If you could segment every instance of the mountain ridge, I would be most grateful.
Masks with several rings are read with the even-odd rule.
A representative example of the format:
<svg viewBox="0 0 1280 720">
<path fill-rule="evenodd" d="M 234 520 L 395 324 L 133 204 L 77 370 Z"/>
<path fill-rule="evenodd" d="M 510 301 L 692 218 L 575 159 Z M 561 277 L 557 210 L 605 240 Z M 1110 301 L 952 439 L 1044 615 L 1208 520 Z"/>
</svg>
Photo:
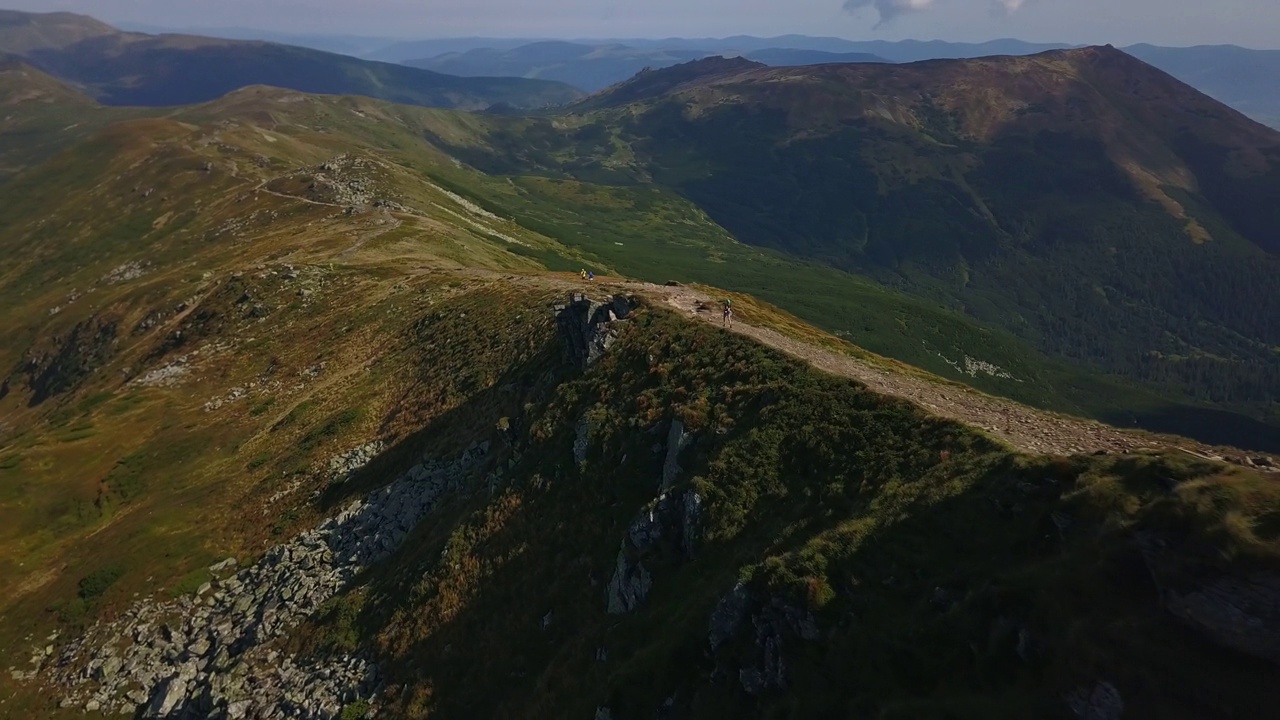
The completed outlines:
<svg viewBox="0 0 1280 720">
<path fill-rule="evenodd" d="M 1126 52 L 1158 66 L 1213 97 L 1272 127 L 1280 127 L 1280 108 L 1272 99 L 1280 95 L 1280 62 L 1276 51 L 1243 48 L 1236 46 L 1206 45 L 1183 47 L 1163 47 L 1139 43 L 1121 48 Z M 794 36 L 782 36 L 775 38 L 756 38 L 748 37 L 692 40 L 682 39 L 573 41 L 582 44 L 622 44 L 641 50 L 659 51 L 668 50 L 705 56 L 721 54 L 748 54 L 765 49 L 773 42 L 780 48 L 791 48 L 815 54 L 830 53 L 828 58 L 813 57 L 811 63 L 838 61 L 837 53 L 869 53 L 893 62 L 912 62 L 926 59 L 965 58 L 1001 55 L 1028 55 L 1052 49 L 1078 48 L 1085 46 L 1056 43 L 1028 43 L 1012 39 L 1001 39 L 978 43 L 909 40 L 897 41 L 852 41 Z M 424 44 L 419 51 L 401 55 L 391 52 L 382 59 L 421 64 L 415 57 L 432 57 L 431 50 L 439 50 L 435 54 L 477 51 L 487 48 L 510 54 L 535 41 L 525 40 L 500 42 L 479 38 L 468 41 L 458 41 L 449 46 Z M 574 78 L 571 68 L 564 68 L 562 79 L 591 91 L 626 78 L 620 71 L 588 82 Z M 513 74 L 524 75 L 536 69 L 526 65 L 510 69 Z M 793 62 L 775 62 L 774 64 L 800 64 Z"/>
<path fill-rule="evenodd" d="M 1007 54 L 1022 55 L 1048 50 L 1084 46 L 1061 43 L 1030 43 L 1012 38 L 1001 38 L 982 42 L 960 43 L 937 40 L 863 41 L 790 35 L 767 38 L 736 36 L 731 38 L 605 39 L 571 39 L 566 42 L 590 45 L 625 45 L 647 52 L 672 51 L 705 55 L 750 53 L 775 48 L 791 53 L 870 53 L 894 62 L 909 62 L 931 58 L 958 58 Z M 1275 51 L 1216 45 L 1164 47 L 1139 43 L 1123 49 L 1167 70 L 1210 95 L 1271 126 L 1280 128 L 1280 109 L 1271 98 L 1280 97 L 1280 64 Z M 344 36 L 299 36 L 241 28 L 178 30 L 130 25 L 143 32 L 207 35 L 237 39 L 252 39 L 295 45 L 367 59 L 420 66 L 422 58 L 480 50 L 519 52 L 523 45 L 566 41 L 549 38 L 507 39 L 479 38 L 425 41 L 412 41 Z M 620 81 L 640 68 L 630 66 L 612 70 L 593 69 L 585 76 L 567 66 L 555 71 L 570 84 L 592 91 Z M 535 76 L 540 69 L 526 65 L 502 73 L 522 77 Z M 839 61 L 837 57 L 813 58 L 811 62 Z M 794 59 L 772 64 L 797 64 Z"/>
<path fill-rule="evenodd" d="M 565 122 L 582 141 L 566 133 L 539 135 L 551 143 L 534 164 L 556 176 L 615 184 L 649 183 L 679 191 L 740 240 L 874 278 L 1005 329 L 1059 357 L 1203 399 L 1229 403 L 1274 426 L 1278 382 L 1271 357 L 1277 341 L 1268 319 L 1280 313 L 1267 299 L 1256 305 L 1248 288 L 1265 286 L 1277 263 L 1274 208 L 1261 199 L 1279 190 L 1280 134 L 1115 48 L 1098 47 L 1015 57 L 781 68 L 703 61 L 655 71 L 586 99 L 552 120 L 519 123 L 523 133 L 540 132 L 538 123 Z M 624 148 L 581 168 L 563 158 L 587 156 L 603 134 Z M 494 164 L 471 152 L 468 161 L 495 172 L 520 174 L 531 160 Z M 1163 277 L 1156 285 L 1142 279 L 1153 272 Z"/>
<path fill-rule="evenodd" d="M 1262 473 L 1277 461 L 1256 452 L 1214 460 L 1203 446 L 1036 412 L 956 383 L 1065 394 L 1087 376 L 1054 375 L 1007 349 L 1008 336 L 869 281 L 738 242 L 675 190 L 638 183 L 606 185 L 633 148 L 647 164 L 660 137 L 587 124 L 593 116 L 498 117 L 250 86 L 208 103 L 180 108 L 14 107 L 52 146 L 2 185 L 0 320 L 0 562 L 0 642 L 6 712 L 58 720 L 104 712 L 160 716 L 473 717 L 728 718 L 845 714 L 876 717 L 1068 718 L 1092 707 L 1160 720 L 1264 719 L 1275 706 L 1280 487 Z M 937 374 L 874 355 L 846 338 L 900 339 L 894 352 Z M 512 140 L 512 173 L 483 174 L 476 166 Z M 564 180 L 565 170 L 587 174 L 569 140 L 605 161 L 592 180 Z M 778 139 L 758 115 L 738 126 L 761 148 Z M 791 301 L 796 315 L 723 288 L 727 283 Z M 719 326 L 722 298 L 733 297 L 737 332 Z M 829 119 L 815 107 L 798 114 L 813 129 Z M 921 125 L 954 145 L 938 118 Z M 836 321 L 825 333 L 799 316 Z M 87 128 L 64 133 L 70 114 Z"/>
<path fill-rule="evenodd" d="M 57 48 L 65 47 L 88 38 L 115 33 L 116 29 L 89 16 L 65 12 L 43 13 L 29 13 L 0 9 L 0 47 L 9 53 L 20 54 L 34 49 Z"/>
<path fill-rule="evenodd" d="M 516 76 L 554 79 L 591 92 L 613 85 L 645 69 L 659 68 L 707 57 L 706 51 L 648 50 L 617 44 L 588 45 L 575 43 L 547 41 L 527 44 L 511 50 L 475 49 L 464 52 L 447 53 L 429 58 L 403 60 L 404 65 L 464 76 Z M 772 65 L 799 65 L 826 62 L 889 62 L 883 58 L 865 53 L 833 53 L 777 48 L 743 52 L 742 57 Z"/>
<path fill-rule="evenodd" d="M 93 29 L 64 38 L 43 36 L 38 27 L 49 18 L 10 11 L 10 31 L 0 36 L 0 51 L 19 55 L 38 68 L 84 87 L 106 104 L 161 106 L 209 101 L 248 84 L 274 85 L 301 91 L 331 94 L 363 94 L 407 104 L 481 109 L 498 103 L 526 107 L 560 104 L 579 97 L 581 92 L 561 83 L 513 78 L 464 79 L 400 65 L 360 60 L 342 55 L 260 41 L 232 40 L 177 34 L 155 36 L 138 33 L 123 33 L 84 16 L 67 16 L 75 27 L 87 26 Z M 218 67 L 218 74 L 207 73 L 208 67 Z"/>
</svg>

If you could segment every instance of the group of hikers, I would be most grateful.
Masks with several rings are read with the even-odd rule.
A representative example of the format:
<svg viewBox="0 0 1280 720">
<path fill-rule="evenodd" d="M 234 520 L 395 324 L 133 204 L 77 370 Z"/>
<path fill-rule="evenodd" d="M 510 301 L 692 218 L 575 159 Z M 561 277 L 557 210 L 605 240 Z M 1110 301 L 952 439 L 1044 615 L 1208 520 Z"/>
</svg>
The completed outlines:
<svg viewBox="0 0 1280 720">
<path fill-rule="evenodd" d="M 585 280 L 594 280 L 594 273 L 583 268 L 580 272 L 580 277 Z"/>
</svg>

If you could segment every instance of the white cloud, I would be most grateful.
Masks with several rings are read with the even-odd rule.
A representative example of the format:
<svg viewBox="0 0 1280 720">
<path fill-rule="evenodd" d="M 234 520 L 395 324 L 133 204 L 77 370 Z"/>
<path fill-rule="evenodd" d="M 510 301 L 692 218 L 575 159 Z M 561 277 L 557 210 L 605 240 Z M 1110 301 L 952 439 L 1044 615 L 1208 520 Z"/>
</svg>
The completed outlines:
<svg viewBox="0 0 1280 720">
<path fill-rule="evenodd" d="M 845 0 L 843 7 L 847 12 L 855 12 L 866 7 L 874 7 L 878 13 L 882 23 L 887 22 L 901 15 L 924 11 L 933 6 L 935 0 Z"/>
<path fill-rule="evenodd" d="M 845 0 L 843 6 L 846 11 L 852 13 L 865 8 L 875 8 L 882 24 L 904 15 L 926 11 L 936 6 L 936 0 Z M 1017 11 L 1025 5 L 1026 0 L 993 0 L 997 11 L 1007 15 Z"/>
</svg>

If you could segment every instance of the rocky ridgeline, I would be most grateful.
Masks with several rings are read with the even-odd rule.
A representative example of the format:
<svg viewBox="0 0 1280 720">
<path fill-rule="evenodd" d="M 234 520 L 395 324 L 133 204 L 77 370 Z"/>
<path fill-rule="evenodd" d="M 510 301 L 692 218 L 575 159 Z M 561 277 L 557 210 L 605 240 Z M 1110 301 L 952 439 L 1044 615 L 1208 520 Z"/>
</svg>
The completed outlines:
<svg viewBox="0 0 1280 720">
<path fill-rule="evenodd" d="M 385 182 L 378 182 L 377 177 L 385 173 L 386 165 L 376 159 L 344 153 L 316 166 L 309 175 L 310 179 L 306 189 L 305 198 L 312 202 L 344 207 L 346 214 L 351 215 L 370 207 L 396 212 L 412 212 L 409 208 L 384 196 L 389 190 Z"/>
<path fill-rule="evenodd" d="M 693 434 L 686 432 L 682 421 L 674 418 L 669 425 L 667 447 L 658 497 L 641 510 L 621 542 L 613 574 L 607 588 L 606 607 L 609 614 L 621 614 L 634 611 L 644 603 L 653 585 L 652 575 L 644 564 L 645 558 L 657 555 L 693 559 L 700 528 L 703 500 L 697 492 L 691 489 L 678 493 L 673 490 L 681 470 L 678 461 L 679 454 L 693 442 Z M 661 452 L 661 445 L 655 445 L 655 451 Z"/>
<path fill-rule="evenodd" d="M 735 658 L 717 658 L 716 677 L 722 677 L 736 665 L 738 682 L 747 693 L 754 695 L 787 688 L 788 674 L 783 652 L 785 646 L 796 640 L 813 641 L 820 637 L 818 625 L 811 611 L 799 607 L 777 596 L 759 597 L 739 582 L 720 599 L 709 620 L 708 641 L 713 655 L 725 646 L 750 621 L 752 641 L 747 647 L 745 655 Z"/>
<path fill-rule="evenodd" d="M 351 206 L 363 206 L 371 203 L 374 184 L 366 174 L 374 167 L 374 162 L 366 158 L 342 154 L 316 167 L 311 186 L 308 188 L 314 196 L 332 204 Z"/>
<path fill-rule="evenodd" d="M 63 707 L 81 706 L 87 711 L 134 714 L 143 707 L 143 718 L 281 718 L 326 719 L 338 716 L 345 704 L 372 697 L 378 686 L 377 668 L 363 657 L 340 657 L 313 664 L 302 664 L 267 647 L 267 643 L 284 635 L 344 588 L 362 569 L 391 555 L 443 494 L 460 487 L 468 473 L 490 450 L 486 441 L 450 461 L 423 461 L 387 486 L 372 493 L 292 541 L 272 548 L 255 564 L 231 575 L 233 558 L 209 568 L 219 578 L 201 587 L 194 595 L 163 602 L 145 598 L 112 622 L 98 624 L 64 648 L 56 664 L 45 671 L 64 694 Z M 348 472 L 353 458 L 367 458 L 367 446 L 343 455 L 337 465 Z"/>
<path fill-rule="evenodd" d="M 591 300 L 585 295 L 576 293 L 570 296 L 568 303 L 555 305 L 553 309 L 559 333 L 564 341 L 570 362 L 582 369 L 589 367 L 599 360 L 616 339 L 613 323 L 629 316 L 635 305 L 635 301 L 622 295 L 614 295 L 608 303 Z"/>
<path fill-rule="evenodd" d="M 697 492 L 688 490 L 681 494 L 665 492 L 644 509 L 628 528 L 627 536 L 623 538 L 607 590 L 606 609 L 611 614 L 621 614 L 634 611 L 644 603 L 653 585 L 652 575 L 644 564 L 644 559 L 650 555 L 665 554 L 689 559 L 693 557 L 699 530 L 703 500 Z"/>
<path fill-rule="evenodd" d="M 331 483 L 338 483 L 346 481 L 354 473 L 365 466 L 384 450 L 386 445 L 381 441 L 375 441 L 359 446 L 330 459 L 327 469 Z"/>
</svg>

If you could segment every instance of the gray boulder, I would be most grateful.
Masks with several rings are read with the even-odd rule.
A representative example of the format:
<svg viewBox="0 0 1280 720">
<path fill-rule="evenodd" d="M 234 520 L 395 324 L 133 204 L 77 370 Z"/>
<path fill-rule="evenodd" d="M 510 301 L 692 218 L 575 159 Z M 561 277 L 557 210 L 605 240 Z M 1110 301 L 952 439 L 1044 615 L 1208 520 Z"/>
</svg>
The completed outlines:
<svg viewBox="0 0 1280 720">
<path fill-rule="evenodd" d="M 1200 588 L 1183 594 L 1172 590 L 1166 591 L 1166 606 L 1174 616 L 1220 645 L 1275 663 L 1280 664 L 1280 577 L 1267 573 L 1259 573 L 1243 578 L 1224 576 L 1203 584 Z"/>
<path fill-rule="evenodd" d="M 619 551 L 614 573 L 607 588 L 607 612 L 611 614 L 622 614 L 632 612 L 641 606 L 646 599 L 652 587 L 653 582 L 650 574 L 639 561 L 633 561 L 628 558 L 625 546 Z"/>
<path fill-rule="evenodd" d="M 1123 715 L 1124 707 L 1124 702 L 1118 690 L 1108 682 L 1099 680 L 1092 688 L 1080 688 L 1067 696 L 1067 704 L 1074 715 L 1082 720 L 1120 720 Z"/>
<path fill-rule="evenodd" d="M 710 618 L 708 638 L 712 651 L 716 650 L 736 634 L 746 616 L 751 598 L 750 594 L 745 585 L 739 582 L 719 601 Z"/>
<path fill-rule="evenodd" d="M 679 464 L 679 455 L 693 441 L 693 435 L 685 431 L 684 423 L 679 419 L 673 419 L 670 425 L 667 441 L 667 452 L 664 463 L 661 484 L 661 490 L 665 492 L 673 487 L 684 469 Z"/>
<path fill-rule="evenodd" d="M 143 718 L 165 718 L 175 711 L 186 698 L 188 689 L 187 680 L 179 675 L 174 675 L 160 683 L 153 694 L 150 703 L 143 713 Z"/>
</svg>

